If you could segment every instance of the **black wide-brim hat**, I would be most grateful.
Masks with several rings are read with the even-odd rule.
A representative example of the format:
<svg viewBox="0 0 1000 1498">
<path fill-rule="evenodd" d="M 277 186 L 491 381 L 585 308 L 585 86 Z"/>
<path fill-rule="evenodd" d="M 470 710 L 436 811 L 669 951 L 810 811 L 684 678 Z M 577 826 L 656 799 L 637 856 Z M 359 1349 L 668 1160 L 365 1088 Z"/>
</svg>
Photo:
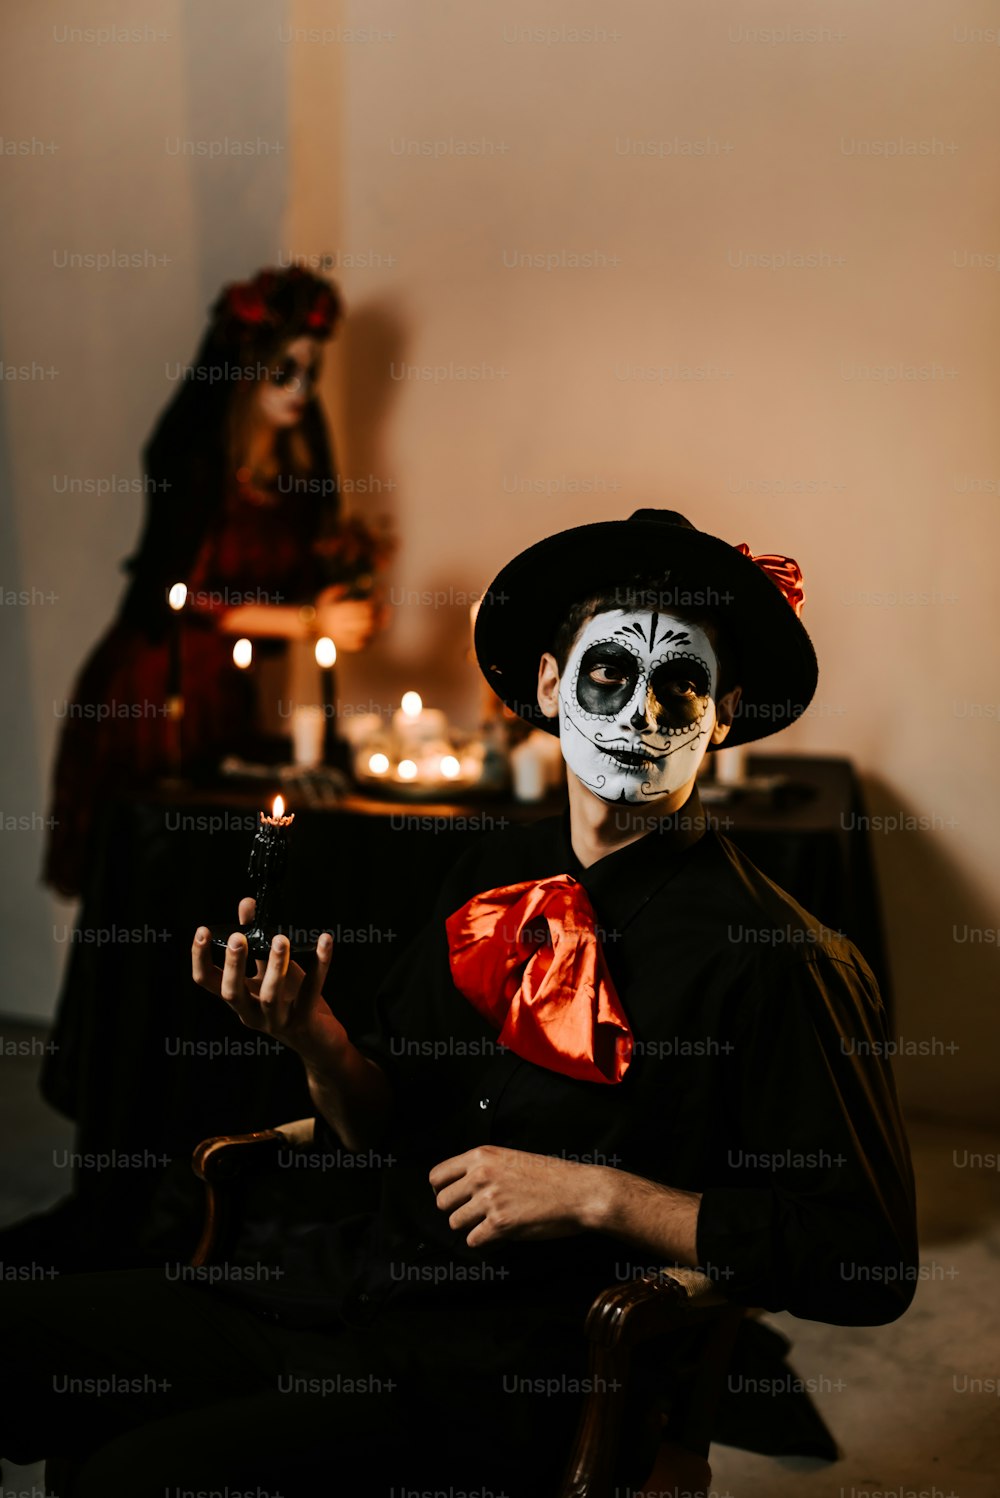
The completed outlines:
<svg viewBox="0 0 1000 1498">
<path fill-rule="evenodd" d="M 572 605 L 598 592 L 656 578 L 658 612 L 717 619 L 738 659 L 726 663 L 729 681 L 742 685 L 742 696 L 730 731 L 721 748 L 752 742 L 777 732 L 801 716 L 815 693 L 819 671 L 814 648 L 796 612 L 804 592 L 786 580 L 801 575 L 790 558 L 755 559 L 730 543 L 696 528 L 678 512 L 643 508 L 627 519 L 586 524 L 551 535 L 520 553 L 500 571 L 480 601 L 474 638 L 478 662 L 491 687 L 509 708 L 532 725 L 558 735 L 559 719 L 544 716 L 537 704 L 538 667 L 542 654 L 553 649 L 556 633 Z M 786 578 L 785 591 L 774 578 Z"/>
</svg>

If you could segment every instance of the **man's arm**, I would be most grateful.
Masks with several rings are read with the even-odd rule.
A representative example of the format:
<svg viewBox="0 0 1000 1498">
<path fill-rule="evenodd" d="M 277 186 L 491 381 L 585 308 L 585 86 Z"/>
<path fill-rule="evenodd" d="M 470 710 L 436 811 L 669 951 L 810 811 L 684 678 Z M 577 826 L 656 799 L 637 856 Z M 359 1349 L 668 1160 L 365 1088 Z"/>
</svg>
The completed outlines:
<svg viewBox="0 0 1000 1498">
<path fill-rule="evenodd" d="M 919 1273 L 912 1168 L 891 1072 L 892 1040 L 873 976 L 856 954 L 818 951 L 776 958 L 742 1000 L 732 1031 L 733 1048 L 726 1153 L 703 1184 L 697 1229 L 699 1261 L 724 1276 L 723 1288 L 734 1300 L 819 1321 L 847 1325 L 877 1325 L 897 1319 L 912 1301 Z"/>
<path fill-rule="evenodd" d="M 586 1231 L 600 1232 L 629 1241 L 657 1255 L 665 1263 L 697 1266 L 696 1233 L 700 1195 L 668 1187 L 616 1169 L 486 1145 L 439 1163 L 428 1176 L 440 1210 L 449 1212 L 449 1226 L 466 1234 L 468 1247 L 476 1247 L 499 1238 L 537 1239 L 564 1236 Z"/>
<path fill-rule="evenodd" d="M 392 1098 L 388 1079 L 376 1062 L 364 1055 L 348 1041 L 345 1051 L 339 1057 L 305 1061 L 307 1083 L 313 1103 L 349 1152 L 361 1152 L 375 1145 L 385 1131 L 392 1110 Z"/>
<path fill-rule="evenodd" d="M 304 1064 L 311 1098 L 349 1152 L 360 1152 L 375 1142 L 385 1129 L 391 1109 L 391 1090 L 382 1069 L 357 1049 L 323 998 L 322 989 L 332 957 L 332 939 L 326 932 L 318 939 L 315 962 L 308 973 L 291 960 L 287 938 L 275 936 L 265 969 L 250 979 L 246 975 L 247 944 L 244 936 L 234 932 L 228 941 L 223 970 L 212 962 L 210 934 L 204 926 L 197 929 L 192 949 L 192 969 L 195 982 L 221 998 L 247 1027 L 271 1036 L 297 1053 Z M 255 902 L 244 899 L 239 912 L 241 924 L 251 919 Z"/>
<path fill-rule="evenodd" d="M 880 1324 L 897 1318 L 911 1301 L 919 1269 L 915 1234 L 912 1173 L 888 1061 L 889 1040 L 873 978 L 849 960 L 827 957 L 787 962 L 766 975 L 760 992 L 748 997 L 743 1024 L 736 1037 L 730 1148 L 698 1195 L 620 1171 L 484 1145 L 436 1165 L 429 1175 L 439 1208 L 472 1248 L 503 1238 L 540 1239 L 593 1230 L 634 1242 L 667 1262 L 702 1267 L 733 1300 L 841 1325 Z"/>
<path fill-rule="evenodd" d="M 595 1186 L 589 1211 L 585 1213 L 584 1226 L 625 1240 L 651 1252 L 665 1263 L 698 1267 L 696 1235 L 701 1195 L 666 1186 L 608 1167 L 591 1167 L 604 1177 Z"/>
</svg>

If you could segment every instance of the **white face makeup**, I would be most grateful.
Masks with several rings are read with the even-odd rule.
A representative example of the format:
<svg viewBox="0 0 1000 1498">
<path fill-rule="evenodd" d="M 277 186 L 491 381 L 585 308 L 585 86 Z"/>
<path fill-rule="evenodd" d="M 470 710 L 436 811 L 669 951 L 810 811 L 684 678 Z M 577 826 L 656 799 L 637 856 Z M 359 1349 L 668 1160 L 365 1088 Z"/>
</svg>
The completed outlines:
<svg viewBox="0 0 1000 1498">
<path fill-rule="evenodd" d="M 321 346 L 317 341 L 307 336 L 301 336 L 284 345 L 274 360 L 270 378 L 260 381 L 256 391 L 255 412 L 264 424 L 277 428 L 285 428 L 297 425 L 305 410 L 309 397 L 313 393 L 320 370 Z"/>
<path fill-rule="evenodd" d="M 589 790 L 607 802 L 644 803 L 667 795 L 685 785 L 694 775 L 709 744 L 716 717 L 714 700 L 718 679 L 718 661 L 707 635 L 697 626 L 658 612 L 619 609 L 601 613 L 586 622 L 573 646 L 559 684 L 560 742 L 566 765 Z"/>
</svg>

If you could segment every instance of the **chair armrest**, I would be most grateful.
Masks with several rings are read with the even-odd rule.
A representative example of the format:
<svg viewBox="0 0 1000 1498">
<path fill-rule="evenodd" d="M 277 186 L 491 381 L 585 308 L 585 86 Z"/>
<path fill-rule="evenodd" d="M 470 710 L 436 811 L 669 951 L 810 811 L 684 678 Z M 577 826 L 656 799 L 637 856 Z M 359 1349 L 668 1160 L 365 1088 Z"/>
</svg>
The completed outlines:
<svg viewBox="0 0 1000 1498">
<path fill-rule="evenodd" d="M 275 1126 L 276 1132 L 280 1133 L 291 1146 L 299 1148 L 314 1144 L 316 1117 L 311 1116 L 306 1118 L 298 1119 L 286 1124 Z"/>
<path fill-rule="evenodd" d="M 600 1293 L 591 1306 L 585 1325 L 585 1332 L 592 1345 L 612 1352 L 630 1348 L 645 1340 L 668 1333 L 684 1323 L 695 1313 L 727 1307 L 726 1299 L 703 1272 L 694 1269 L 666 1267 L 660 1270 L 612 1287 Z"/>
<path fill-rule="evenodd" d="M 582 1407 L 576 1439 L 559 1498 L 609 1498 L 614 1490 L 616 1460 L 625 1407 L 632 1350 L 641 1343 L 699 1326 L 705 1327 L 706 1343 L 693 1383 L 689 1425 L 684 1428 L 693 1450 L 707 1454 L 710 1424 L 743 1308 L 729 1303 L 708 1277 L 698 1270 L 668 1267 L 605 1290 L 598 1294 L 589 1311 L 584 1328 L 589 1342 L 589 1390 Z"/>
<path fill-rule="evenodd" d="M 311 1117 L 250 1134 L 215 1136 L 196 1145 L 192 1158 L 192 1170 L 205 1184 L 205 1216 L 202 1234 L 191 1260 L 192 1267 L 205 1266 L 217 1250 L 225 1223 L 227 1202 L 226 1190 L 246 1168 L 273 1158 L 282 1149 L 303 1147 L 313 1142 L 315 1120 Z"/>
</svg>

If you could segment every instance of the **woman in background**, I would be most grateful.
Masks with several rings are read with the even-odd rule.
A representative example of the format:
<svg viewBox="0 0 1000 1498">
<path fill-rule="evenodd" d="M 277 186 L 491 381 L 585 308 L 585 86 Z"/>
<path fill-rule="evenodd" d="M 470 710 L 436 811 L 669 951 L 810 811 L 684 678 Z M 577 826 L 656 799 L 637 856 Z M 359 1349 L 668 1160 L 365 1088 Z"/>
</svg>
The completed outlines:
<svg viewBox="0 0 1000 1498">
<path fill-rule="evenodd" d="M 176 767 L 178 722 L 166 708 L 179 683 L 184 698 L 180 729 L 185 768 L 195 774 L 252 745 L 255 709 L 252 681 L 232 663 L 232 645 L 238 635 L 274 643 L 324 633 L 347 651 L 363 649 L 376 629 L 376 608 L 370 598 L 347 598 L 333 571 L 341 524 L 337 483 L 331 447 L 316 391 L 323 349 L 343 313 L 336 289 L 298 266 L 228 286 L 216 301 L 199 353 L 146 445 L 147 511 L 139 547 L 125 565 L 132 577 L 117 618 L 81 670 L 68 707 L 57 756 L 43 879 L 63 897 L 81 893 L 95 806 L 106 793 L 148 784 Z M 170 589 L 180 582 L 188 589 L 183 609 L 175 615 L 168 602 Z"/>
</svg>

